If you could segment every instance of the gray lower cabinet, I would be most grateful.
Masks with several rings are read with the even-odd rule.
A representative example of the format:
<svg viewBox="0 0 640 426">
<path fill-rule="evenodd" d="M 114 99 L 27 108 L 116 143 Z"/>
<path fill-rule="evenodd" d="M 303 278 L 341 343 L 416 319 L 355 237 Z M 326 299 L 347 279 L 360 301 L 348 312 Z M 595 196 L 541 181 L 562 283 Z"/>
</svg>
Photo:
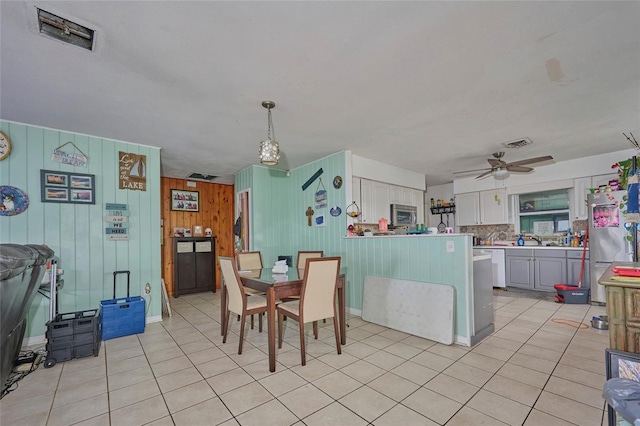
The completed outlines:
<svg viewBox="0 0 640 426">
<path fill-rule="evenodd" d="M 534 272 L 532 260 L 533 256 L 533 249 L 506 249 L 506 285 L 508 286 L 529 289 L 533 289 L 534 279 Z"/>
<path fill-rule="evenodd" d="M 509 286 L 534 290 L 549 291 L 555 291 L 554 285 L 558 283 L 566 284 L 568 271 L 567 264 L 567 250 L 547 249 L 533 249 L 523 248 L 521 249 L 506 249 L 506 285 Z"/>
<path fill-rule="evenodd" d="M 580 271 L 582 263 L 582 250 L 567 250 L 567 284 L 577 286 L 579 283 L 580 275 Z M 582 283 L 581 287 L 589 289 L 590 287 L 590 278 L 589 255 L 589 250 L 585 254 L 585 258 L 584 269 L 582 277 Z"/>
<path fill-rule="evenodd" d="M 567 284 L 567 267 L 566 250 L 552 250 L 538 249 L 534 250 L 534 264 L 535 272 L 534 289 L 546 291 L 555 291 L 554 285 L 559 283 L 562 284 Z"/>
</svg>

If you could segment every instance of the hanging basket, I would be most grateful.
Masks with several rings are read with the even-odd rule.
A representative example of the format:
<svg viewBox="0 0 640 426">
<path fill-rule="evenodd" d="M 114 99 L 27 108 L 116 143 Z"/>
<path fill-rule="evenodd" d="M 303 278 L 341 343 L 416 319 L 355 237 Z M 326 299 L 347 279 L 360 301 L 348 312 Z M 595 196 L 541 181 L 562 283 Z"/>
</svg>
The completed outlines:
<svg viewBox="0 0 640 426">
<path fill-rule="evenodd" d="M 357 218 L 361 216 L 361 211 L 355 201 L 353 201 L 346 209 L 346 213 L 348 217 L 355 218 Z"/>
</svg>

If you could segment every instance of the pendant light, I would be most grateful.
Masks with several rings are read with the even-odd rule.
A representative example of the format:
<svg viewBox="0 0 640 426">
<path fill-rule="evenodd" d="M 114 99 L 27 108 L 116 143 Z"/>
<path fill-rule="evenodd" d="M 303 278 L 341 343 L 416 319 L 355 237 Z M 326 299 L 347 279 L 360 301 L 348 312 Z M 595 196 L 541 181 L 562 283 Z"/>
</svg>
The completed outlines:
<svg viewBox="0 0 640 426">
<path fill-rule="evenodd" d="M 259 152 L 259 159 L 262 164 L 270 166 L 277 165 L 280 158 L 279 144 L 275 139 L 275 133 L 272 121 L 271 109 L 275 107 L 275 102 L 268 100 L 262 101 L 262 106 L 268 110 L 268 132 L 267 139 L 260 143 Z"/>
</svg>

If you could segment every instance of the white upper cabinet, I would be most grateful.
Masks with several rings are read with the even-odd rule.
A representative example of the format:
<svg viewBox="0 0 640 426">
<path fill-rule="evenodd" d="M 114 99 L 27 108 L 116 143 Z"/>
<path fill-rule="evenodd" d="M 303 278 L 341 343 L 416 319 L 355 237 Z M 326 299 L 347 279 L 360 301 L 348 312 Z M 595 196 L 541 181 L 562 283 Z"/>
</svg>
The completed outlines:
<svg viewBox="0 0 640 426">
<path fill-rule="evenodd" d="M 382 218 L 390 219 L 390 204 L 399 204 L 413 206 L 417 206 L 417 223 L 424 223 L 424 196 L 423 191 L 410 188 L 393 185 L 361 178 L 354 178 L 354 197 L 359 193 L 359 198 L 355 198 L 356 202 L 360 205 L 362 214 L 360 221 L 366 223 L 376 223 Z M 355 190 L 356 180 L 360 183 L 357 191 Z"/>
<path fill-rule="evenodd" d="M 587 195 L 590 191 L 592 181 L 592 177 L 575 178 L 574 181 L 573 206 L 572 213 L 574 220 L 586 220 L 588 216 L 588 212 L 586 203 Z"/>
<path fill-rule="evenodd" d="M 360 188 L 361 194 L 361 212 L 362 210 L 361 222 L 368 223 L 377 223 L 379 219 L 384 218 L 390 219 L 390 188 L 388 184 L 364 179 L 360 179 L 361 184 Z"/>
<path fill-rule="evenodd" d="M 479 193 L 476 192 L 459 194 L 455 195 L 456 211 L 456 220 L 458 226 L 478 225 L 480 216 L 479 207 Z"/>
<path fill-rule="evenodd" d="M 509 222 L 508 213 L 508 201 L 506 189 L 500 187 L 500 189 L 485 191 L 460 194 L 456 194 L 456 213 L 457 225 L 460 226 L 495 224 L 505 224 Z"/>
<path fill-rule="evenodd" d="M 592 177 L 591 180 L 591 188 L 598 188 L 602 185 L 608 185 L 609 181 L 618 179 L 618 177 L 617 173 L 611 173 L 613 174 L 597 175 Z"/>
<path fill-rule="evenodd" d="M 504 224 L 508 223 L 508 203 L 507 190 L 503 188 L 493 190 L 483 191 L 479 192 L 480 212 L 480 223 L 484 225 L 489 224 Z"/>
</svg>

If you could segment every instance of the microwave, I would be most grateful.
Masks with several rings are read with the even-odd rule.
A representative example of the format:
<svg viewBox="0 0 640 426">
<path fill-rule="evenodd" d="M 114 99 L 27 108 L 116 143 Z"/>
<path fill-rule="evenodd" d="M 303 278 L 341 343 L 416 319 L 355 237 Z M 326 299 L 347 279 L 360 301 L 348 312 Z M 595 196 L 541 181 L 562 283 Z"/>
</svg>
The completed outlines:
<svg viewBox="0 0 640 426">
<path fill-rule="evenodd" d="M 417 217 L 417 207 L 397 204 L 391 204 L 391 222 L 393 226 L 405 226 L 414 227 L 416 223 Z"/>
</svg>

